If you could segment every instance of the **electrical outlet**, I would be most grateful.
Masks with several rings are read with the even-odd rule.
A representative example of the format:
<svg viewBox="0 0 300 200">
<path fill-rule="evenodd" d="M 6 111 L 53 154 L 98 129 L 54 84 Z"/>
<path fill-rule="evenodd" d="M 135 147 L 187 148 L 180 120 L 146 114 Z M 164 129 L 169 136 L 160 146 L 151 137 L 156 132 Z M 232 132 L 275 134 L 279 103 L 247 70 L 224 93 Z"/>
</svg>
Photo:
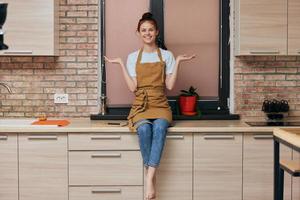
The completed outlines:
<svg viewBox="0 0 300 200">
<path fill-rule="evenodd" d="M 63 103 L 68 103 L 68 94 L 54 94 L 54 103 L 58 103 L 56 104 Z"/>
</svg>

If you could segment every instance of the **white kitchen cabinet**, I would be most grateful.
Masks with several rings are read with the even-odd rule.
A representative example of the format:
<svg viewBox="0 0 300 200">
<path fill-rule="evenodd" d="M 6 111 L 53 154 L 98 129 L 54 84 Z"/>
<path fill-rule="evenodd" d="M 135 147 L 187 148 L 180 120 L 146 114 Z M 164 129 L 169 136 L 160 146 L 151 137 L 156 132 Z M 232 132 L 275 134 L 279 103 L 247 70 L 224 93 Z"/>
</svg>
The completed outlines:
<svg viewBox="0 0 300 200">
<path fill-rule="evenodd" d="M 192 200 L 192 194 L 193 188 L 192 184 L 193 176 L 192 166 L 193 154 L 193 138 L 192 134 L 188 134 L 171 134 L 167 135 L 165 147 L 162 157 L 160 165 L 158 169 L 157 178 L 157 200 Z"/>
<path fill-rule="evenodd" d="M 17 141 L 17 135 L 15 134 L 6 134 L 0 133 L 0 159 L 1 157 L 0 166 L 0 199 L 7 200 L 18 200 L 18 162 Z"/>
<path fill-rule="evenodd" d="M 21 134 L 19 137 L 19 200 L 68 200 L 68 167 L 67 144 L 67 134 L 43 134 L 39 135 Z"/>
<path fill-rule="evenodd" d="M 273 137 L 272 133 L 268 134 L 263 133 L 259 133 L 253 134 L 249 133 L 244 135 L 243 167 L 243 200 L 273 200 L 273 179 L 274 175 L 273 170 L 274 167 L 273 162 L 274 157 L 273 146 Z M 291 177 L 289 174 L 285 174 L 284 200 L 291 200 Z M 291 159 L 291 149 L 281 145 L 281 151 L 280 155 L 281 159 Z"/>
<path fill-rule="evenodd" d="M 217 200 L 241 200 L 242 196 L 242 134 L 227 134 L 229 133 L 222 134 L 218 133 L 214 134 L 195 134 L 194 137 L 194 199 Z"/>
<path fill-rule="evenodd" d="M 8 3 L 7 14 L 7 18 L 3 28 L 5 32 L 4 38 L 5 44 L 9 46 L 9 49 L 0 51 L 0 55 L 8 56 L 9 55 L 30 55 L 49 56 L 53 56 L 58 55 L 58 16 L 58 12 L 59 0 L 2 0 L 2 2 Z"/>
<path fill-rule="evenodd" d="M 287 0 L 236 0 L 235 9 L 235 55 L 287 55 L 287 11 Z"/>
</svg>

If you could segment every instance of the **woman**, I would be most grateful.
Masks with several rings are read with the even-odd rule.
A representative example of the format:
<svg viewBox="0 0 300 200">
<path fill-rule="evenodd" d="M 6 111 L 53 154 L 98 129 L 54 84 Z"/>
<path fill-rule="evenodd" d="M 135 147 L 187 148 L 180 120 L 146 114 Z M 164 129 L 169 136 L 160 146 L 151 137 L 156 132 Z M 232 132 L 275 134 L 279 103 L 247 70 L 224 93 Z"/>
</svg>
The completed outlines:
<svg viewBox="0 0 300 200">
<path fill-rule="evenodd" d="M 137 31 L 143 43 L 143 47 L 139 50 L 132 53 L 128 56 L 127 65 L 127 70 L 121 58 L 110 59 L 105 57 L 106 61 L 120 65 L 127 84 L 130 90 L 135 93 L 136 97 L 128 117 L 129 123 L 129 127 L 132 130 L 136 129 L 138 134 L 140 147 L 147 176 L 146 200 L 155 199 L 156 194 L 155 187 L 156 171 L 159 165 L 164 146 L 166 136 L 168 127 L 172 120 L 172 113 L 165 94 L 165 87 L 170 90 L 174 87 L 180 62 L 193 59 L 195 55 L 192 56 L 180 55 L 175 59 L 172 52 L 158 48 L 156 41 L 159 32 L 156 21 L 153 18 L 151 13 L 145 13 L 139 21 Z"/>
</svg>

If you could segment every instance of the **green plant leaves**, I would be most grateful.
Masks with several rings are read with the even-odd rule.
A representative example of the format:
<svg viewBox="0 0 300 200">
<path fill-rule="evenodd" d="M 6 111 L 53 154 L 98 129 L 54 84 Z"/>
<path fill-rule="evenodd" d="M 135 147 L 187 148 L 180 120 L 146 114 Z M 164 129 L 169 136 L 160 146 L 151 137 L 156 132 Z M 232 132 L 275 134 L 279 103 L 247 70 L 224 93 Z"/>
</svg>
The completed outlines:
<svg viewBox="0 0 300 200">
<path fill-rule="evenodd" d="M 180 96 L 195 96 L 199 97 L 198 93 L 196 92 L 197 88 L 195 88 L 192 86 L 191 85 L 188 91 L 186 90 L 180 90 L 181 93 Z"/>
</svg>

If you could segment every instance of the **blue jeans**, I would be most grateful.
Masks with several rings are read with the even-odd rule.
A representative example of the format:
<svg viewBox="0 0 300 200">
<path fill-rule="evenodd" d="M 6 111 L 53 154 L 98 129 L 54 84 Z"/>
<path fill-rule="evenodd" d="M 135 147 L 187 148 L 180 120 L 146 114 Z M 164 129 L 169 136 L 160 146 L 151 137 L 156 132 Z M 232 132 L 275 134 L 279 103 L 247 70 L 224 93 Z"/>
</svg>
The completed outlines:
<svg viewBox="0 0 300 200">
<path fill-rule="evenodd" d="M 137 122 L 136 121 L 137 133 L 139 138 L 139 142 L 141 153 L 143 158 L 143 162 L 145 167 L 151 166 L 152 167 L 158 167 L 161 159 L 162 153 L 163 151 L 169 123 L 166 119 L 158 118 L 160 119 L 149 119 L 151 120 L 145 119 L 141 120 Z"/>
</svg>

